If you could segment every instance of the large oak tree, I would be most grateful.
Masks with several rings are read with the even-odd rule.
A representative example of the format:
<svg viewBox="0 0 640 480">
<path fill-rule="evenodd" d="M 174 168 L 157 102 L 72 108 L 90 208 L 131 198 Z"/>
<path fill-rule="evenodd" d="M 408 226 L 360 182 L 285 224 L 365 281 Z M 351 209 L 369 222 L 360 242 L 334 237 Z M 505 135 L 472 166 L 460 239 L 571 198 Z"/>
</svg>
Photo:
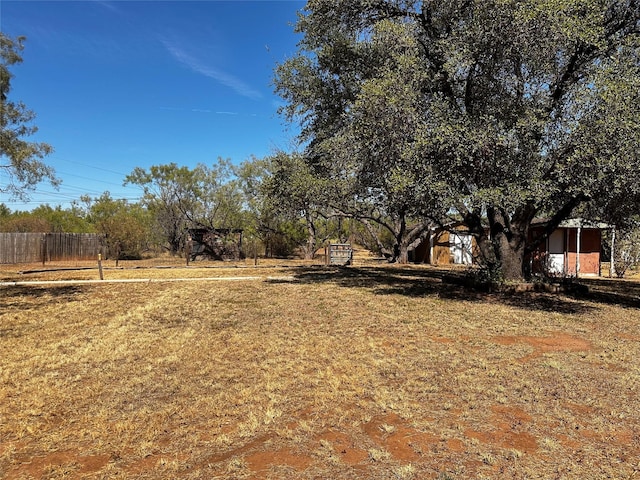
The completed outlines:
<svg viewBox="0 0 640 480">
<path fill-rule="evenodd" d="M 579 207 L 608 218 L 623 217 L 639 203 L 640 73 L 640 0 L 309 0 L 295 27 L 303 35 L 297 54 L 276 68 L 276 89 L 288 103 L 283 110 L 289 119 L 302 122 L 302 139 L 308 145 L 306 157 L 318 176 L 342 177 L 355 196 L 369 195 L 387 203 L 396 196 L 411 205 L 415 213 L 444 223 L 447 213 L 461 219 L 477 238 L 485 265 L 511 279 L 522 278 L 524 257 L 535 245 L 529 231 L 534 216 L 549 216 L 547 234 Z"/>
</svg>

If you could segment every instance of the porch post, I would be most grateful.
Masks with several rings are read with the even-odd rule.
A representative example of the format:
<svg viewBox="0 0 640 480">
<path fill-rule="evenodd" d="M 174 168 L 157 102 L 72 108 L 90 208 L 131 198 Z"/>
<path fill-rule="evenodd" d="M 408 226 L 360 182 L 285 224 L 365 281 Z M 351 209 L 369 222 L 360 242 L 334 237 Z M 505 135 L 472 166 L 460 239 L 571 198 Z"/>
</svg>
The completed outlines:
<svg viewBox="0 0 640 480">
<path fill-rule="evenodd" d="M 613 226 L 612 229 L 611 245 L 610 256 L 610 264 L 609 277 L 612 278 L 615 273 L 614 251 L 615 245 L 615 239 L 616 233 L 615 226 Z"/>
<path fill-rule="evenodd" d="M 581 235 L 581 226 L 578 226 L 577 230 L 576 249 L 576 278 L 578 278 L 580 270 L 580 257 Z"/>
<path fill-rule="evenodd" d="M 429 264 L 431 265 L 435 265 L 433 257 L 434 249 L 434 241 L 436 233 L 435 227 L 432 232 L 430 227 L 429 236 Z"/>
<path fill-rule="evenodd" d="M 564 238 L 565 242 L 564 251 L 563 273 L 563 277 L 567 277 L 569 274 L 569 248 L 570 232 L 570 228 L 564 228 Z"/>
</svg>

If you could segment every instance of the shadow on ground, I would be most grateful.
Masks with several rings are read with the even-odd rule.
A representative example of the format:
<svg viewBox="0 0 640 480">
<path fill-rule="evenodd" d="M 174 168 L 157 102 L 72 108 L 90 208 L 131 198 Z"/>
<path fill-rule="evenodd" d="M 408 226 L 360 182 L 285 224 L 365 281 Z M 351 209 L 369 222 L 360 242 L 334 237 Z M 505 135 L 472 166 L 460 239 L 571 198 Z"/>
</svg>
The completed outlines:
<svg viewBox="0 0 640 480">
<path fill-rule="evenodd" d="M 630 308 L 640 308 L 640 282 L 631 280 L 596 278 L 586 278 L 579 281 L 589 288 L 589 293 L 585 296 L 588 300 L 601 303 L 624 306 Z"/>
<path fill-rule="evenodd" d="M 28 302 L 30 308 L 38 307 L 39 305 L 56 301 L 72 302 L 78 299 L 78 294 L 87 290 L 80 286 L 67 285 L 63 286 L 46 286 L 48 287 L 32 286 L 27 287 L 23 286 L 9 287 L 2 288 L 1 292 L 0 309 L 0 314 L 10 309 L 19 307 L 24 305 Z"/>
<path fill-rule="evenodd" d="M 294 275 L 297 281 L 313 283 L 328 282 L 345 287 L 358 287 L 370 289 L 375 293 L 381 295 L 403 295 L 411 297 L 436 296 L 442 298 L 464 301 L 500 303 L 528 310 L 556 312 L 570 314 L 586 313 L 596 308 L 593 303 L 623 306 L 629 308 L 640 308 L 640 283 L 636 282 L 599 279 L 585 279 L 580 282 L 588 287 L 588 292 L 571 294 L 567 293 L 527 292 L 482 292 L 451 281 L 452 278 L 462 277 L 463 273 L 436 269 L 421 269 L 389 267 L 314 267 L 297 269 Z"/>
</svg>

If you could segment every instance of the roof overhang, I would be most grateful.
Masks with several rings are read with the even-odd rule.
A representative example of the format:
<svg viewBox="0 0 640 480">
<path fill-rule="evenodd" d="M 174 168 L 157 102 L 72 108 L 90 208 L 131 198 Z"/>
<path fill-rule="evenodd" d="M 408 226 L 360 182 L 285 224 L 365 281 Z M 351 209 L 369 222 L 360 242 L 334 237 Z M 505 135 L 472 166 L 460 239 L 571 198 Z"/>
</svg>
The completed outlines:
<svg viewBox="0 0 640 480">
<path fill-rule="evenodd" d="M 573 218 L 562 221 L 558 226 L 558 228 L 567 228 L 574 229 L 581 228 L 594 229 L 598 229 L 602 230 L 615 228 L 614 226 L 603 222 L 597 222 L 580 218 Z M 532 222 L 532 226 L 545 226 L 549 221 L 549 219 L 536 219 Z"/>
</svg>

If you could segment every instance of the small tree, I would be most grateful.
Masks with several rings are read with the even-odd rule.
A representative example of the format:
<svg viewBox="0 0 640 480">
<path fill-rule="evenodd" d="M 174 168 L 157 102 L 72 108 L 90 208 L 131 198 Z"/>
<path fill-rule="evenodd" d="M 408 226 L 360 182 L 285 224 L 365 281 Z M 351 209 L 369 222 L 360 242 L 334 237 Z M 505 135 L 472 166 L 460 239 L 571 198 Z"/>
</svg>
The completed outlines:
<svg viewBox="0 0 640 480">
<path fill-rule="evenodd" d="M 171 253 L 175 254 L 182 250 L 187 228 L 240 228 L 242 221 L 242 198 L 239 186 L 233 175 L 233 170 L 228 160 L 218 159 L 217 163 L 211 167 L 201 164 L 192 169 L 172 163 L 163 165 L 152 166 L 148 170 L 137 167 L 126 178 L 124 183 L 142 186 L 144 194 L 142 203 L 154 216 L 156 224 L 167 242 Z"/>
<path fill-rule="evenodd" d="M 306 259 L 313 259 L 318 246 L 324 239 L 321 231 L 329 215 L 327 207 L 327 195 L 329 188 L 329 182 L 315 175 L 300 153 L 292 153 L 278 152 L 270 158 L 270 175 L 264 180 L 262 188 L 269 203 L 269 210 L 277 216 L 282 224 L 287 226 L 289 233 L 299 235 L 303 229 L 306 233 L 306 240 L 302 248 Z"/>
<path fill-rule="evenodd" d="M 94 231 L 93 226 L 88 223 L 81 210 L 74 205 L 70 208 L 64 209 L 60 206 L 52 207 L 47 204 L 36 207 L 30 214 L 37 218 L 41 218 L 49 222 L 52 232 L 77 233 L 90 233 Z"/>
<path fill-rule="evenodd" d="M 140 258 L 150 235 L 150 216 L 148 211 L 139 204 L 131 204 L 123 199 L 114 200 L 108 191 L 102 195 L 89 202 L 88 217 L 95 227 L 96 231 L 103 234 L 111 255 L 116 259 L 116 265 L 121 258 Z"/>
<path fill-rule="evenodd" d="M 269 158 L 257 158 L 252 156 L 251 158 L 242 162 L 235 170 L 239 188 L 243 196 L 243 227 L 245 231 L 245 236 L 250 243 L 248 254 L 258 256 L 258 242 L 262 244 L 265 256 L 273 255 L 273 238 L 275 234 L 276 215 L 272 208 L 264 187 L 266 179 L 270 176 L 271 162 Z"/>
<path fill-rule="evenodd" d="M 30 212 L 14 212 L 1 218 L 0 219 L 0 232 L 21 233 L 48 233 L 53 231 L 52 225 L 47 219 L 34 215 Z"/>
<path fill-rule="evenodd" d="M 621 279 L 629 269 L 640 265 L 640 227 L 636 226 L 632 228 L 618 232 L 614 249 L 614 257 L 615 273 Z"/>
<path fill-rule="evenodd" d="M 59 206 L 54 208 L 46 204 L 39 206 L 28 212 L 11 212 L 5 205 L 0 205 L 0 231 L 11 232 L 21 232 L 44 233 L 54 232 L 75 233 L 89 233 L 94 231 L 93 227 L 87 220 L 83 211 L 75 205 L 68 209 L 63 209 Z"/>
</svg>

